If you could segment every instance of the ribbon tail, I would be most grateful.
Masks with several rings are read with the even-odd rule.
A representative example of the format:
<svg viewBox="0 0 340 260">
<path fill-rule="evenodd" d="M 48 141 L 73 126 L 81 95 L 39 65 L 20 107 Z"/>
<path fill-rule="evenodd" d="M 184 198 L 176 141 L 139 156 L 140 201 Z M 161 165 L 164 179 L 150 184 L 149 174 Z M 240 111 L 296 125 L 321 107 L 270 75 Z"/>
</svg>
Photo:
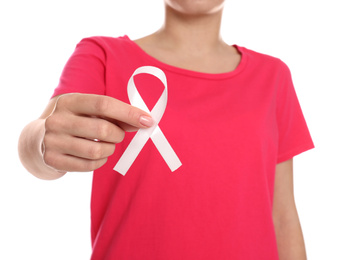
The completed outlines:
<svg viewBox="0 0 340 260">
<path fill-rule="evenodd" d="M 172 148 L 170 144 L 164 135 L 159 127 L 157 126 L 153 133 L 152 132 L 151 138 L 160 153 L 169 167 L 172 172 L 173 172 L 179 168 L 182 164 L 178 157 Z"/>
<path fill-rule="evenodd" d="M 154 129 L 140 129 L 133 138 L 128 146 L 117 163 L 113 169 L 123 175 L 125 175 L 135 160 L 150 136 L 150 132 Z"/>
</svg>

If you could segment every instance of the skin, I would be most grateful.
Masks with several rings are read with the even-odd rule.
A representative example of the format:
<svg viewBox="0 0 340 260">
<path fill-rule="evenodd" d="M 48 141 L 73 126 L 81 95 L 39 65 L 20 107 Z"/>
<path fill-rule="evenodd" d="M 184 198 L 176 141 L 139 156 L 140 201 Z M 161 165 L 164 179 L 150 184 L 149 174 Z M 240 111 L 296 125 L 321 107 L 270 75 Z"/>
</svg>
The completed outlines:
<svg viewBox="0 0 340 260">
<path fill-rule="evenodd" d="M 280 260 L 305 260 L 307 259 L 304 241 L 301 227 L 295 203 L 293 181 L 293 159 L 277 164 L 274 189 L 273 210 L 273 217 Z"/>
<path fill-rule="evenodd" d="M 106 163 L 108 157 L 114 153 L 115 145 L 123 140 L 125 131 L 133 131 L 153 125 L 152 119 L 146 112 L 110 97 L 80 94 L 68 94 L 51 99 L 42 115 L 24 128 L 19 140 L 19 155 L 22 162 L 29 172 L 39 178 L 48 180 L 57 179 L 69 172 L 93 171 Z M 221 73 L 233 71 L 240 62 L 241 57 L 235 48 L 225 43 L 220 36 L 220 29 L 224 0 L 164 0 L 165 6 L 165 20 L 163 25 L 157 32 L 135 41 L 145 52 L 165 63 L 178 67 L 190 70 L 208 73 Z M 277 165 L 274 193 L 273 208 L 273 215 L 280 260 L 306 260 L 306 255 L 303 237 L 294 199 L 293 184 L 293 161 L 289 160 Z"/>
</svg>

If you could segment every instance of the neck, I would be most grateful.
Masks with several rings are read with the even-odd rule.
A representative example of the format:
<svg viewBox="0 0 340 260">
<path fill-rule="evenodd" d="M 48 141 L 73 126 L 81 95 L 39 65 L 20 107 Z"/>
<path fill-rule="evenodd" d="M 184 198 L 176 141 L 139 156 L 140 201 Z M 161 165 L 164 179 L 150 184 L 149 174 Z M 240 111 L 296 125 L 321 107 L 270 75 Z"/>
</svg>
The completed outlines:
<svg viewBox="0 0 340 260">
<path fill-rule="evenodd" d="M 222 15 L 222 10 L 214 13 L 201 15 L 184 15 L 175 11 L 170 7 L 166 6 L 166 12 L 164 26 L 156 33 L 158 36 L 160 41 L 165 47 L 170 46 L 178 51 L 189 52 L 193 54 L 197 53 L 202 54 L 210 52 L 220 46 L 224 44 L 220 35 L 220 30 Z"/>
</svg>

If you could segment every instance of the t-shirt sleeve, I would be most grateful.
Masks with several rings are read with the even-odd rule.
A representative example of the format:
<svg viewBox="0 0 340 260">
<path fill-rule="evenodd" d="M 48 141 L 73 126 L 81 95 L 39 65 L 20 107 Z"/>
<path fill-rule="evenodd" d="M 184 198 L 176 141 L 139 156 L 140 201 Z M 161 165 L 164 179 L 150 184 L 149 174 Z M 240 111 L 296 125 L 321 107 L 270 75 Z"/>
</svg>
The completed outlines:
<svg viewBox="0 0 340 260">
<path fill-rule="evenodd" d="M 279 163 L 288 160 L 301 153 L 310 149 L 315 148 L 303 114 L 294 88 L 290 71 L 286 64 L 282 63 L 281 74 L 279 85 L 277 92 L 277 116 L 278 138 L 278 148 L 277 163 Z"/>
<path fill-rule="evenodd" d="M 62 72 L 58 85 L 55 89 L 52 97 L 62 94 L 71 93 L 77 93 L 96 94 L 101 95 L 105 94 L 105 71 L 106 55 L 104 50 L 96 40 L 92 38 L 85 38 L 78 43 L 73 53 L 67 62 Z"/>
</svg>

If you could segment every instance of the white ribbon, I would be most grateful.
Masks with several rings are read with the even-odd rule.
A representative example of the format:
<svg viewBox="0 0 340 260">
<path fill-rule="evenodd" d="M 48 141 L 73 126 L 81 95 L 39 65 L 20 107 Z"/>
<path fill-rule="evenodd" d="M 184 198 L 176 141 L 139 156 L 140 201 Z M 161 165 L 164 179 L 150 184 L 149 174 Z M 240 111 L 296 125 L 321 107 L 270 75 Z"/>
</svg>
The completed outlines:
<svg viewBox="0 0 340 260">
<path fill-rule="evenodd" d="M 127 87 L 128 95 L 131 105 L 139 108 L 149 113 L 152 117 L 155 123 L 152 127 L 145 129 L 139 129 L 138 131 L 124 152 L 114 168 L 114 170 L 124 175 L 125 175 L 128 170 L 150 137 L 172 172 L 179 168 L 182 165 L 179 159 L 162 132 L 158 125 L 164 113 L 167 103 L 167 81 L 164 72 L 158 68 L 151 66 L 145 66 L 137 68 L 130 78 Z M 136 75 L 143 73 L 150 74 L 161 80 L 165 88 L 157 102 L 150 112 L 139 93 L 135 85 L 133 77 Z"/>
</svg>

